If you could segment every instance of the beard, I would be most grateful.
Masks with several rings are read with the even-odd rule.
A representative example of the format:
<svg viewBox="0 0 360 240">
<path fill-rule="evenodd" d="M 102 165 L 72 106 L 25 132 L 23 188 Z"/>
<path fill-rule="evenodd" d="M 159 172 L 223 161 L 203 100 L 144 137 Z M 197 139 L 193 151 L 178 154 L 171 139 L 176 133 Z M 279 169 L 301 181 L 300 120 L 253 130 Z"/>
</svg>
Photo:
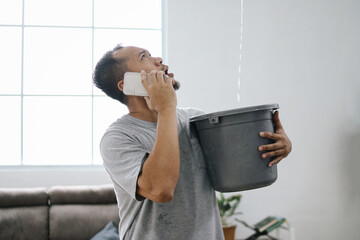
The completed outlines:
<svg viewBox="0 0 360 240">
<path fill-rule="evenodd" d="M 175 91 L 179 89 L 180 87 L 180 82 L 174 79 L 174 74 L 172 73 L 168 73 L 168 70 L 162 69 L 165 73 L 166 78 L 167 77 L 169 77 L 173 78 L 173 87 Z"/>
<path fill-rule="evenodd" d="M 173 85 L 174 90 L 177 91 L 180 87 L 180 83 L 181 82 L 174 80 Z"/>
</svg>

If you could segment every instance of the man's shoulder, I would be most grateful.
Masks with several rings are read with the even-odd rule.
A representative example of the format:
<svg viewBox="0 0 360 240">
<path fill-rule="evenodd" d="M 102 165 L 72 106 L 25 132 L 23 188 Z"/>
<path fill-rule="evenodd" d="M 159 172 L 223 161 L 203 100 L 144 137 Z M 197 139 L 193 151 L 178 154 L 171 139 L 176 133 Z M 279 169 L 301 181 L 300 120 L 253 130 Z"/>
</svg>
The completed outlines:
<svg viewBox="0 0 360 240">
<path fill-rule="evenodd" d="M 128 115 L 124 115 L 119 118 L 108 126 L 103 135 L 102 139 L 107 138 L 123 138 L 124 136 L 127 137 L 136 129 L 133 125 L 132 121 L 126 116 Z"/>
<path fill-rule="evenodd" d="M 179 114 L 180 114 L 186 117 L 186 118 L 190 118 L 196 116 L 201 115 L 205 113 L 203 110 L 196 108 L 186 107 L 188 108 L 179 108 L 177 109 Z"/>
<path fill-rule="evenodd" d="M 152 122 L 148 122 L 129 115 L 127 113 L 119 118 L 108 127 L 107 131 L 116 130 L 122 130 L 126 132 L 135 130 L 141 128 L 149 129 L 156 127 L 156 124 Z"/>
<path fill-rule="evenodd" d="M 118 131 L 124 128 L 125 127 L 123 126 L 128 124 L 128 122 L 124 116 L 121 117 L 117 119 L 117 120 L 110 124 L 106 130 L 106 132 L 107 132 L 111 131 L 110 132 L 115 130 L 115 131 L 117 130 Z"/>
</svg>

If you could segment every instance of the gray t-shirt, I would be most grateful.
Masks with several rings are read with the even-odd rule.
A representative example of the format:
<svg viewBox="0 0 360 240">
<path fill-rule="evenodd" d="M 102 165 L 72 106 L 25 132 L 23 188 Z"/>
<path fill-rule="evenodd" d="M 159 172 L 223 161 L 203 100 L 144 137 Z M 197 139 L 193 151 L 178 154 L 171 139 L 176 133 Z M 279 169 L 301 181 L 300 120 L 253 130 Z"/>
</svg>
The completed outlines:
<svg viewBox="0 0 360 240">
<path fill-rule="evenodd" d="M 215 191 L 209 183 L 203 155 L 198 141 L 192 134 L 190 130 L 189 118 L 203 113 L 194 109 L 177 109 L 178 128 L 180 149 L 180 173 L 173 199 L 168 203 L 158 203 L 142 198 L 136 194 L 137 179 L 142 169 L 143 164 L 153 147 L 156 136 L 156 123 L 144 121 L 128 115 L 124 115 L 110 126 L 105 133 L 100 144 L 100 148 L 105 167 L 113 182 L 118 203 L 120 220 L 119 227 L 120 240 L 153 240 L 168 240 L 172 239 L 181 240 L 219 240 L 223 239 L 222 227 L 216 200 Z"/>
</svg>

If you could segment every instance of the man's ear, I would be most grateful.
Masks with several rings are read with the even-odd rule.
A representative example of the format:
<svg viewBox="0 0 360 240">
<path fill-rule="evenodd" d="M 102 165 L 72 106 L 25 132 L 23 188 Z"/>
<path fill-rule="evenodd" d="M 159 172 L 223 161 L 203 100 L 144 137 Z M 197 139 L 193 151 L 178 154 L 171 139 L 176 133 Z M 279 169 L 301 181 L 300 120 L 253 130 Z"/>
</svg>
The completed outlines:
<svg viewBox="0 0 360 240">
<path fill-rule="evenodd" d="M 123 91 L 124 84 L 124 80 L 122 78 L 118 83 L 117 85 L 119 90 L 122 91 Z"/>
</svg>

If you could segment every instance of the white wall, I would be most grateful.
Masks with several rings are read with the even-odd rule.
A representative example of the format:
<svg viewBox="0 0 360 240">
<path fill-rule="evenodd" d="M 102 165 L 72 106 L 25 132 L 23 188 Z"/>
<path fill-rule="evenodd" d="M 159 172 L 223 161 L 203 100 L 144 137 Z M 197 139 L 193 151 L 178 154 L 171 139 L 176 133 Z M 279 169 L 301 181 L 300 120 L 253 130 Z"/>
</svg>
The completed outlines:
<svg viewBox="0 0 360 240">
<path fill-rule="evenodd" d="M 179 106 L 191 106 L 201 108 L 209 112 L 239 107 L 270 103 L 279 103 L 281 108 L 280 116 L 284 126 L 293 143 L 293 153 L 278 166 L 279 178 L 272 186 L 261 189 L 243 192 L 243 198 L 240 209 L 244 214 L 239 217 L 251 224 L 268 215 L 278 215 L 286 217 L 295 229 L 296 239 L 357 239 L 359 234 L 360 212 L 360 178 L 357 173 L 360 169 L 360 27 L 360 1 L 310 0 L 297 1 L 281 0 L 244 0 L 244 20 L 240 104 L 237 100 L 238 88 L 239 49 L 240 33 L 240 12 L 241 0 L 186 0 L 178 1 L 168 0 L 168 62 L 171 70 L 182 83 L 182 87 L 178 94 Z M 10 168 L 0 169 L 0 187 L 17 187 L 50 186 L 59 184 L 70 185 L 77 184 L 82 185 L 111 183 L 103 167 L 82 169 L 76 168 L 48 169 L 27 168 L 19 171 Z M 237 237 L 245 237 L 251 232 L 240 227 L 237 231 Z"/>
<path fill-rule="evenodd" d="M 299 1 L 279 0 L 244 0 L 243 41 L 241 69 L 241 102 L 237 102 L 240 29 L 241 0 L 190 0 L 174 1 L 168 0 L 168 57 L 170 68 L 182 83 L 182 88 L 178 94 L 179 106 L 192 106 L 204 109 L 209 112 L 240 107 L 271 103 L 279 103 L 281 120 L 293 143 L 293 153 L 278 165 L 279 178 L 271 187 L 243 192 L 243 200 L 239 209 L 244 213 L 240 217 L 250 223 L 254 223 L 269 215 L 277 215 L 286 217 L 294 229 L 296 239 L 357 239 L 360 233 L 360 178 L 358 174 L 360 167 L 360 1 L 310 0 Z M 251 231 L 238 227 L 237 237 L 246 237 Z"/>
<path fill-rule="evenodd" d="M 2 167 L 0 170 L 0 187 L 9 188 L 45 187 L 49 187 L 57 185 L 94 185 L 111 184 L 111 181 L 105 170 L 102 166 L 96 166 L 82 167 L 78 166 L 72 167 L 53 167 L 21 167 L 20 169 L 15 167 Z"/>
</svg>

